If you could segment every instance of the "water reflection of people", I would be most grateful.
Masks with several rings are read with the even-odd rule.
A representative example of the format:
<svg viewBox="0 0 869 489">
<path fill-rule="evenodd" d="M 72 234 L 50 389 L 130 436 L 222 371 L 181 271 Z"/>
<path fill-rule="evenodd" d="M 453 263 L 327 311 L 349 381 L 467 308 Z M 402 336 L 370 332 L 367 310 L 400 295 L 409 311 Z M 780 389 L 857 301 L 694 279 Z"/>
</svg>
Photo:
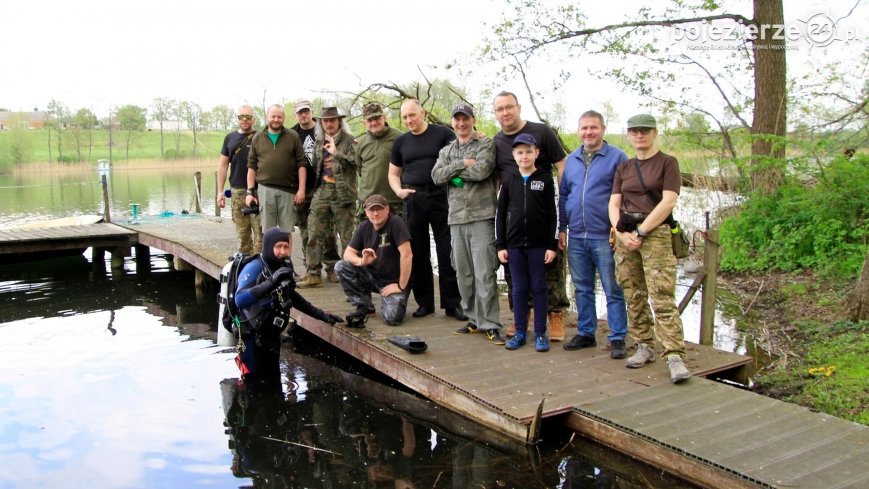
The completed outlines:
<svg viewBox="0 0 869 489">
<path fill-rule="evenodd" d="M 621 487 L 618 479 L 615 474 L 610 471 L 601 469 L 591 462 L 577 455 L 571 455 L 561 462 L 564 470 L 564 481 L 560 489 L 607 489 L 613 487 Z"/>
</svg>

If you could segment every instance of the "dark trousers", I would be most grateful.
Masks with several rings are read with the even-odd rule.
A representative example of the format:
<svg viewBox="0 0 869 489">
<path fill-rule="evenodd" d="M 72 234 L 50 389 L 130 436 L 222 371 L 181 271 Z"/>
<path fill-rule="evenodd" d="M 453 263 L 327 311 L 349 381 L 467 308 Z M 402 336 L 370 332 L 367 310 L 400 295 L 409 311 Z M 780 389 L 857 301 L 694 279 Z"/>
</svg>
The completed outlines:
<svg viewBox="0 0 869 489">
<path fill-rule="evenodd" d="M 411 237 L 411 246 L 413 255 L 412 270 L 413 281 L 412 290 L 418 306 L 434 309 L 434 292 L 429 233 L 429 226 L 432 230 L 436 250 L 439 275 L 440 308 L 452 308 L 460 305 L 461 298 L 456 279 L 456 274 L 450 260 L 451 244 L 450 230 L 448 224 L 448 207 L 447 194 L 444 187 L 432 185 L 411 187 L 415 190 L 405 201 L 407 209 L 407 222 Z"/>
<path fill-rule="evenodd" d="M 517 334 L 527 332 L 528 306 L 527 298 L 530 292 L 532 298 L 534 317 L 534 333 L 539 336 L 546 335 L 548 291 L 546 281 L 547 270 L 544 262 L 546 250 L 542 248 L 508 248 L 508 265 L 512 276 L 513 288 L 514 322 Z"/>
</svg>

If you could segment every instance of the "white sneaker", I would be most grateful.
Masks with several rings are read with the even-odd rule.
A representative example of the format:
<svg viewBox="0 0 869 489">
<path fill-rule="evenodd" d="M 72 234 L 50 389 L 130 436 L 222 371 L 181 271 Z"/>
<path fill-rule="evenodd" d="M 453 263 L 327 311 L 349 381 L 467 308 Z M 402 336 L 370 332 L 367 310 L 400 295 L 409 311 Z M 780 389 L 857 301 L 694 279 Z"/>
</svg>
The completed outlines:
<svg viewBox="0 0 869 489">
<path fill-rule="evenodd" d="M 648 363 L 654 362 L 656 358 L 656 354 L 649 345 L 640 343 L 637 346 L 636 352 L 626 360 L 625 364 L 627 368 L 638 368 L 642 367 Z"/>
<path fill-rule="evenodd" d="M 683 359 L 678 355 L 672 354 L 667 356 L 667 361 L 670 372 L 671 380 L 674 384 L 679 383 L 690 378 L 692 375 L 684 363 Z"/>
</svg>

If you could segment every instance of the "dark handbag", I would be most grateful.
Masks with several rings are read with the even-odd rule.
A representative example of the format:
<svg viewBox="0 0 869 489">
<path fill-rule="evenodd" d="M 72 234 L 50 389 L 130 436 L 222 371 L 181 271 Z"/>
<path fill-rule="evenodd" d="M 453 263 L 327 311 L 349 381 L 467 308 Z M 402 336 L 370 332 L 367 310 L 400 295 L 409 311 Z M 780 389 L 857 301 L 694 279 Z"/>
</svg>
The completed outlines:
<svg viewBox="0 0 869 489">
<path fill-rule="evenodd" d="M 685 231 L 680 226 L 671 213 L 667 218 L 665 222 L 669 225 L 671 233 L 672 249 L 674 256 L 678 259 L 689 257 L 690 251 L 690 241 Z M 632 162 L 634 163 L 635 169 L 641 185 L 647 197 L 652 201 L 655 206 L 660 202 L 661 198 L 653 198 L 643 179 L 637 159 L 633 157 Z"/>
</svg>

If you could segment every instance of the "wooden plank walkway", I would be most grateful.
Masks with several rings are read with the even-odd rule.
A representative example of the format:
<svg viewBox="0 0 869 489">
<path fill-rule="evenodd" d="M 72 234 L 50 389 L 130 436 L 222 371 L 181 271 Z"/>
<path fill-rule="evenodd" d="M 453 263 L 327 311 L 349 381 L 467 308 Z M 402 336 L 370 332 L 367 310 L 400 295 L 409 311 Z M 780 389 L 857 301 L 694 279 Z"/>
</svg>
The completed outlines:
<svg viewBox="0 0 869 489">
<path fill-rule="evenodd" d="M 567 352 L 556 342 L 548 353 L 536 353 L 531 345 L 512 352 L 488 343 L 482 335 L 456 335 L 452 332 L 463 324 L 439 313 L 422 319 L 409 317 L 402 326 L 390 327 L 373 317 L 364 330 L 333 327 L 296 313 L 300 326 L 323 340 L 366 363 L 431 400 L 514 439 L 524 440 L 542 400 L 545 422 L 559 422 L 581 434 L 706 487 L 869 487 L 869 428 L 701 378 L 714 373 L 732 371 L 753 361 L 749 358 L 689 343 L 687 363 L 696 377 L 678 387 L 671 384 L 665 362 L 659 361 L 637 370 L 626 369 L 621 361 L 611 360 L 603 347 Z M 166 251 L 216 278 L 235 246 L 234 228 L 229 219 L 199 216 L 149 220 L 125 227 L 138 234 L 139 243 Z M 324 309 L 344 315 L 352 310 L 338 285 L 326 283 L 322 288 L 303 290 L 305 297 Z M 423 336 L 430 348 L 422 355 L 412 355 L 386 341 L 389 335 Z M 510 323 L 505 297 L 502 303 L 502 322 Z M 301 256 L 297 245 L 293 256 L 297 269 L 301 271 Z M 598 344 L 607 344 L 599 330 Z M 571 315 L 566 322 L 572 325 L 576 318 Z"/>
<path fill-rule="evenodd" d="M 104 248 L 123 248 L 128 250 L 131 245 L 135 243 L 137 233 L 117 225 L 106 223 L 42 228 L 16 229 L 0 229 L 0 255 L 22 256 L 26 254 L 52 252 L 66 250 L 83 250 L 89 247 Z"/>
</svg>

